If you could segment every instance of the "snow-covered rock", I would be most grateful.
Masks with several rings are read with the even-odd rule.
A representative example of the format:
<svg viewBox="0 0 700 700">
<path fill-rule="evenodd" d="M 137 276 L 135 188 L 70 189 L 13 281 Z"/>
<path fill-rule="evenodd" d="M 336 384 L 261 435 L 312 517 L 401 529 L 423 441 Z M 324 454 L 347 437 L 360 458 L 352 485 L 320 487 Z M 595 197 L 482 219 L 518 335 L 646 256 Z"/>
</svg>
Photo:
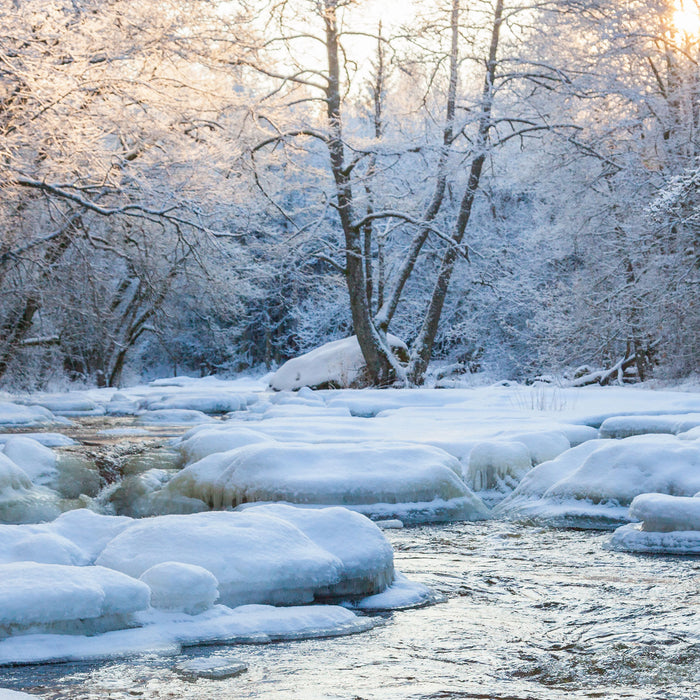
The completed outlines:
<svg viewBox="0 0 700 700">
<path fill-rule="evenodd" d="M 56 467 L 57 461 L 56 456 L 50 448 L 46 447 L 34 439 L 18 435 L 7 440 L 1 448 L 4 454 L 24 471 L 33 483 L 45 484 L 58 475 Z"/>
<path fill-rule="evenodd" d="M 121 573 L 101 567 L 69 566 L 28 562 L 0 564 L 0 637 L 45 631 L 84 634 L 128 627 L 131 623 L 131 613 L 148 608 L 150 591 L 147 585 Z"/>
<path fill-rule="evenodd" d="M 503 438 L 509 441 L 523 443 L 529 451 L 531 460 L 533 465 L 552 460 L 570 448 L 571 444 L 565 434 L 559 431 L 540 431 L 536 432 L 531 432 L 508 434 Z"/>
<path fill-rule="evenodd" d="M 168 483 L 163 492 L 200 499 L 213 509 L 234 507 L 242 503 L 262 501 L 279 501 L 308 505 L 343 505 L 378 519 L 398 518 L 405 522 L 420 522 L 485 519 L 489 513 L 479 498 L 472 493 L 460 478 L 462 468 L 458 460 L 438 448 L 407 443 L 314 444 L 265 442 L 246 446 L 226 453 L 213 454 L 187 467 Z"/>
<path fill-rule="evenodd" d="M 156 564 L 172 561 L 199 566 L 211 572 L 218 580 L 221 603 L 231 606 L 249 603 L 296 604 L 313 602 L 315 594 L 330 592 L 352 582 L 357 596 L 378 592 L 376 585 L 377 573 L 368 566 L 362 571 L 357 567 L 345 567 L 341 559 L 314 541 L 289 521 L 256 508 L 242 512 L 220 512 L 164 516 L 138 521 L 108 543 L 96 563 L 137 577 Z M 371 550 L 377 547 L 377 539 L 358 528 L 354 514 L 347 512 L 345 516 L 336 513 L 330 516 L 336 526 L 363 542 L 355 545 Z"/>
<path fill-rule="evenodd" d="M 215 419 L 200 411 L 187 409 L 174 409 L 168 409 L 152 410 L 144 412 L 137 417 L 136 422 L 142 425 L 161 425 L 165 424 L 174 425 L 186 425 L 204 423 L 212 423 Z"/>
<path fill-rule="evenodd" d="M 637 495 L 653 492 L 690 496 L 700 490 L 700 446 L 665 435 L 642 435 L 619 440 L 590 441 L 561 455 L 558 460 L 554 460 L 532 470 L 510 496 L 497 506 L 496 513 L 511 517 L 541 521 L 554 525 L 609 528 L 629 521 L 628 507 Z"/>
<path fill-rule="evenodd" d="M 315 543 L 338 558 L 341 564 L 340 582 L 331 586 L 326 590 L 316 592 L 317 597 L 334 597 L 357 596 L 359 592 L 381 592 L 393 583 L 394 576 L 393 549 L 379 528 L 364 515 L 337 507 L 316 509 L 302 508 L 281 504 L 265 504 L 246 509 L 246 512 L 263 513 L 282 519 L 294 525 Z"/>
<path fill-rule="evenodd" d="M 147 584 L 151 590 L 150 603 L 154 608 L 186 613 L 190 615 L 195 615 L 210 609 L 219 597 L 217 580 L 211 572 L 199 566 L 177 562 L 170 561 L 157 564 L 148 569 L 139 577 L 141 581 Z"/>
<path fill-rule="evenodd" d="M 237 425 L 233 425 L 224 430 L 215 428 L 205 428 L 196 432 L 179 443 L 178 448 L 186 465 L 200 460 L 212 454 L 228 451 L 243 446 L 267 441 L 271 439 L 264 435 L 248 428 Z"/>
<path fill-rule="evenodd" d="M 362 374 L 365 368 L 365 363 L 356 335 L 350 337 L 327 343 L 305 354 L 287 361 L 276 371 L 270 380 L 270 387 L 276 390 L 292 391 L 303 387 L 318 388 L 333 388 L 350 387 L 361 381 Z M 387 339 L 392 348 L 407 351 L 407 347 L 404 342 L 395 336 L 388 334 Z"/>
<path fill-rule="evenodd" d="M 700 426 L 700 413 L 688 413 L 684 414 L 617 416 L 605 419 L 600 428 L 600 437 L 605 438 L 612 438 L 616 439 L 645 434 L 675 434 L 682 433 Z"/>
<path fill-rule="evenodd" d="M 179 392 L 172 395 L 145 399 L 145 408 L 150 411 L 157 410 L 168 410 L 173 409 L 194 410 L 209 414 L 218 414 L 239 411 L 244 409 L 255 399 L 250 395 L 238 394 L 219 391 L 211 391 L 207 392 Z"/>
<path fill-rule="evenodd" d="M 52 412 L 42 407 L 34 405 L 30 406 L 20 405 L 16 403 L 6 402 L 0 402 L 0 425 L 18 427 L 29 427 L 45 425 L 57 422 L 57 419 Z"/>
<path fill-rule="evenodd" d="M 688 554 L 700 554 L 700 497 L 681 497 L 655 493 L 648 493 L 635 497 L 630 507 L 630 517 L 641 522 L 640 524 L 631 524 L 618 528 L 613 534 L 610 543 L 611 549 L 645 553 Z"/>
</svg>

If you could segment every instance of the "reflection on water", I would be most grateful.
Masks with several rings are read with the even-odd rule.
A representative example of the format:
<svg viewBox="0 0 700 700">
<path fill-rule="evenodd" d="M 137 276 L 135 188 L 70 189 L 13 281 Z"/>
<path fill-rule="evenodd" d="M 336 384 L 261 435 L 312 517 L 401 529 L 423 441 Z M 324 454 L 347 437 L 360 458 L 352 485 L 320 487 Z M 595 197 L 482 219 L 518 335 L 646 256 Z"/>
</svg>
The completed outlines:
<svg viewBox="0 0 700 700">
<path fill-rule="evenodd" d="M 50 699 L 164 699 L 209 700 L 225 698 L 478 698 L 500 700 L 558 700 L 572 698 L 695 700 L 700 697 L 700 558 L 647 557 L 610 552 L 602 548 L 609 534 L 544 529 L 499 522 L 449 524 L 385 532 L 396 549 L 397 569 L 445 594 L 445 603 L 417 610 L 397 612 L 389 616 L 386 624 L 358 636 L 253 646 L 190 648 L 183 657 L 218 655 L 232 656 L 249 664 L 246 674 L 226 680 L 187 680 L 176 673 L 173 666 L 183 658 L 141 658 L 98 665 L 61 665 L 0 670 L 0 686 L 22 689 Z"/>
</svg>

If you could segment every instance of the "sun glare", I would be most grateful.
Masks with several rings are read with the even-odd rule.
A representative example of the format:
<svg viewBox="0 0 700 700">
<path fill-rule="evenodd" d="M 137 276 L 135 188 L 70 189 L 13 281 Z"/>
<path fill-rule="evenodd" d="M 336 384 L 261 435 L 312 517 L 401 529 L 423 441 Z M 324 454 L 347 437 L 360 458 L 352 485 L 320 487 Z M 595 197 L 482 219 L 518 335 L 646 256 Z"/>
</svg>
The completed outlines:
<svg viewBox="0 0 700 700">
<path fill-rule="evenodd" d="M 675 8 L 673 12 L 673 23 L 674 27 L 678 33 L 692 39 L 697 39 L 700 35 L 700 2 L 697 0 L 675 0 L 674 4 Z"/>
</svg>

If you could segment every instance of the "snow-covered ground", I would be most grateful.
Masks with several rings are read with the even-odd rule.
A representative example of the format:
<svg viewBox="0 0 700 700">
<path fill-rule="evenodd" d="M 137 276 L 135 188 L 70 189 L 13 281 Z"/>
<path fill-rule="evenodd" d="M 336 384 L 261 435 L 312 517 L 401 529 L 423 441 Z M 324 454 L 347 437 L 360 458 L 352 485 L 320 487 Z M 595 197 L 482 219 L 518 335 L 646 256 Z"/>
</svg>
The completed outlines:
<svg viewBox="0 0 700 700">
<path fill-rule="evenodd" d="M 430 591 L 394 572 L 391 546 L 369 518 L 391 527 L 418 523 L 505 518 L 566 527 L 618 528 L 609 545 L 615 549 L 651 553 L 698 553 L 700 547 L 700 393 L 621 387 L 566 388 L 508 385 L 457 389 L 270 391 L 267 378 L 232 380 L 181 377 L 124 389 L 98 389 L 64 394 L 5 397 L 0 407 L 0 558 L 0 664 L 90 658 L 148 650 L 172 653 L 183 645 L 209 641 L 259 640 L 352 633 L 375 623 L 352 612 L 420 605 L 431 601 Z M 112 440 L 136 441 L 175 425 L 182 434 L 159 452 L 132 457 L 118 482 L 108 484 L 73 439 L 76 421 L 96 421 L 95 433 Z"/>
</svg>

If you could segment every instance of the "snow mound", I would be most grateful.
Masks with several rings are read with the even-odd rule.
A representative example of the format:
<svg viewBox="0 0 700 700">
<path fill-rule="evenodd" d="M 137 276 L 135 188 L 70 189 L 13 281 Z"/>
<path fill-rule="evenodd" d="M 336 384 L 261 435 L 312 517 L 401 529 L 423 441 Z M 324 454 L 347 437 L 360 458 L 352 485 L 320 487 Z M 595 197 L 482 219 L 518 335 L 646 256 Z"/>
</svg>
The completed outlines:
<svg viewBox="0 0 700 700">
<path fill-rule="evenodd" d="M 513 442 L 518 442 L 524 444 L 529 451 L 532 465 L 536 465 L 546 461 L 551 461 L 571 447 L 569 440 L 563 432 L 557 431 L 542 431 L 540 432 L 533 432 L 510 434 L 504 435 L 504 439 Z"/>
<path fill-rule="evenodd" d="M 649 493 L 635 497 L 630 507 L 630 518 L 641 520 L 641 524 L 630 524 L 619 528 L 614 532 L 609 545 L 611 549 L 654 554 L 700 554 L 700 498 L 671 496 L 666 494 Z"/>
<path fill-rule="evenodd" d="M 334 388 L 349 387 L 361 382 L 362 375 L 365 368 L 365 362 L 356 335 L 327 343 L 305 354 L 287 361 L 274 373 L 270 380 L 270 388 L 279 391 L 293 391 L 303 387 L 318 388 Z M 387 340 L 392 348 L 407 351 L 407 347 L 404 342 L 395 336 L 388 334 Z"/>
<path fill-rule="evenodd" d="M 519 519 L 535 520 L 558 526 L 607 528 L 629 522 L 628 507 L 636 496 L 651 492 L 690 496 L 700 490 L 700 446 L 665 435 L 645 435 L 627 438 L 617 441 L 604 440 L 585 443 L 565 453 L 558 459 L 535 468 L 526 476 L 516 490 L 495 509 L 496 513 Z"/>
<path fill-rule="evenodd" d="M 340 573 L 341 582 L 315 594 L 317 598 L 354 596 L 382 591 L 392 584 L 394 577 L 393 548 L 379 528 L 370 520 L 361 514 L 337 507 L 317 509 L 301 508 L 283 504 L 266 504 L 249 507 L 245 512 L 264 513 L 285 520 L 296 527 L 314 542 L 336 557 L 342 565 Z"/>
<path fill-rule="evenodd" d="M 219 427 L 215 428 L 205 428 L 196 432 L 179 443 L 178 448 L 186 465 L 200 460 L 212 454 L 228 451 L 243 446 L 268 441 L 272 439 L 253 430 L 238 426 L 227 426 L 228 430 L 223 430 Z"/>
<path fill-rule="evenodd" d="M 22 437 L 26 438 L 30 438 L 46 447 L 62 447 L 76 445 L 76 441 L 69 437 L 59 433 L 47 432 L 32 432 L 28 433 L 22 433 Z M 18 436 L 13 433 L 0 433 L 0 444 L 4 444 L 9 440 Z"/>
<path fill-rule="evenodd" d="M 650 434 L 674 434 L 683 433 L 700 426 L 700 413 L 688 413 L 686 414 L 655 415 L 617 416 L 605 419 L 600 428 L 600 437 L 605 438 L 619 439 L 637 435 Z"/>
<path fill-rule="evenodd" d="M 243 410 L 255 399 L 251 395 L 237 394 L 226 392 L 181 392 L 173 395 L 150 398 L 146 399 L 144 406 L 148 411 L 177 409 L 186 410 L 194 410 L 209 414 L 219 414 Z"/>
<path fill-rule="evenodd" d="M 484 519 L 489 516 L 486 508 L 461 480 L 461 465 L 458 460 L 440 449 L 423 445 L 401 443 L 319 444 L 266 442 L 247 446 L 229 452 L 211 455 L 187 467 L 170 481 L 164 489 L 172 494 L 200 499 L 213 509 L 234 507 L 242 503 L 277 501 L 308 505 L 343 505 L 380 519 L 396 517 L 405 522 Z"/>
<path fill-rule="evenodd" d="M 98 633 L 108 630 L 131 626 L 131 613 L 148 608 L 150 593 L 148 586 L 121 573 L 100 567 L 69 566 L 28 562 L 18 562 L 0 565 L 0 637 L 45 631 L 81 634 Z"/>
<path fill-rule="evenodd" d="M 202 412 L 197 410 L 181 409 L 161 409 L 148 411 L 138 416 L 136 422 L 142 425 L 160 425 L 164 424 L 175 425 L 185 425 L 201 423 L 209 423 L 214 422 L 214 419 Z"/>
<path fill-rule="evenodd" d="M 22 561 L 30 561 L 39 563 L 73 565 L 80 566 L 88 563 L 88 559 L 84 552 L 74 543 L 68 539 L 47 529 L 40 525 L 0 525 L 0 563 L 12 563 Z"/>
<path fill-rule="evenodd" d="M 350 606 L 353 609 L 368 611 L 393 610 L 420 607 L 436 602 L 436 596 L 429 588 L 420 583 L 412 581 L 402 574 L 397 573 L 393 584 L 382 592 L 362 599 Z"/>
<path fill-rule="evenodd" d="M 168 515 L 137 522 L 110 541 L 95 563 L 116 569 L 136 578 L 156 564 L 172 561 L 199 566 L 211 572 L 218 580 L 221 603 L 231 606 L 252 603 L 284 604 L 288 605 L 312 602 L 316 594 L 323 594 L 344 583 L 343 575 L 351 575 L 364 581 L 357 594 L 377 592 L 374 581 L 378 574 L 368 568 L 362 572 L 359 567 L 347 568 L 339 558 L 309 537 L 289 521 L 257 509 L 241 512 L 217 512 L 188 515 Z M 351 532 L 371 550 L 377 544 L 358 528 L 354 513 L 330 514 L 335 527 Z"/>
<path fill-rule="evenodd" d="M 6 402 L 0 402 L 0 425 L 19 427 L 30 427 L 43 425 L 57 422 L 55 416 L 48 410 L 40 406 L 25 406 L 14 403 Z"/>
<path fill-rule="evenodd" d="M 195 615 L 210 609 L 219 597 L 217 579 L 207 570 L 202 567 L 178 562 L 164 562 L 155 565 L 147 570 L 140 576 L 140 580 L 148 585 L 151 590 L 150 602 L 153 608 L 186 613 L 190 615 Z"/>
<path fill-rule="evenodd" d="M 40 406 L 54 414 L 66 417 L 93 416 L 104 415 L 105 411 L 104 407 L 99 405 L 89 398 L 83 395 L 75 393 L 70 393 L 66 394 L 36 394 L 31 396 L 30 400 L 33 408 Z"/>
<path fill-rule="evenodd" d="M 7 440 L 2 448 L 2 453 L 23 470 L 33 483 L 45 484 L 58 474 L 56 467 L 57 459 L 52 450 L 31 438 L 18 435 Z"/>
</svg>

